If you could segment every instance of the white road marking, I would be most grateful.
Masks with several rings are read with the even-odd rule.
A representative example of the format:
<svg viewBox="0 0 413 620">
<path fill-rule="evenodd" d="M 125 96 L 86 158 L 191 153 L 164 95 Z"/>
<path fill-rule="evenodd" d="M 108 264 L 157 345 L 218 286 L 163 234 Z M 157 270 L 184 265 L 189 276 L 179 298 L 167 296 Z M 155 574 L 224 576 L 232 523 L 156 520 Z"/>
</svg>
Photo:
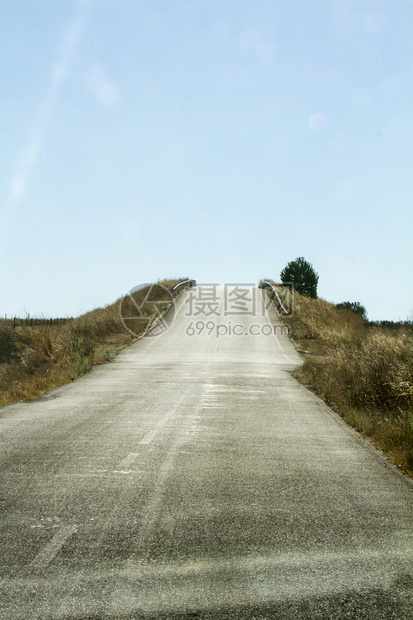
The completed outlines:
<svg viewBox="0 0 413 620">
<path fill-rule="evenodd" d="M 296 362 L 289 357 L 284 351 L 280 344 L 277 334 L 273 334 L 274 337 L 278 347 L 280 351 L 284 356 L 291 364 L 296 365 Z"/>
<path fill-rule="evenodd" d="M 164 427 L 169 420 L 175 413 L 178 410 L 185 398 L 186 397 L 182 397 L 178 403 L 176 403 L 174 408 L 161 420 L 155 425 L 155 428 L 147 433 L 140 442 L 141 445 L 146 445 L 150 444 L 159 431 Z"/>
<path fill-rule="evenodd" d="M 62 527 L 38 554 L 30 564 L 29 568 L 42 568 L 47 566 L 54 558 L 69 538 L 76 532 L 77 528 L 76 526 L 69 526 L 65 527 Z"/>
<path fill-rule="evenodd" d="M 278 337 L 276 333 L 272 333 L 276 341 L 279 350 L 282 354 L 291 364 L 295 365 L 298 363 L 297 362 L 293 360 L 286 354 L 281 345 L 279 341 Z M 270 317 L 268 308 L 265 304 L 265 309 L 266 315 L 270 324 L 274 324 L 273 323 Z M 262 296 L 264 302 L 264 290 L 262 290 L 261 295 Z M 281 325 L 281 320 L 280 323 Z"/>
<path fill-rule="evenodd" d="M 139 455 L 135 453 L 129 453 L 126 458 L 121 461 L 118 467 L 120 469 L 128 467 L 137 459 Z"/>
<path fill-rule="evenodd" d="M 145 445 L 150 444 L 156 435 L 158 433 L 159 429 L 154 429 L 156 430 L 149 431 L 143 438 L 140 442 L 141 445 Z"/>
<path fill-rule="evenodd" d="M 224 409 L 225 407 L 221 405 L 217 405 L 210 403 L 204 403 L 203 408 L 206 409 Z"/>
</svg>

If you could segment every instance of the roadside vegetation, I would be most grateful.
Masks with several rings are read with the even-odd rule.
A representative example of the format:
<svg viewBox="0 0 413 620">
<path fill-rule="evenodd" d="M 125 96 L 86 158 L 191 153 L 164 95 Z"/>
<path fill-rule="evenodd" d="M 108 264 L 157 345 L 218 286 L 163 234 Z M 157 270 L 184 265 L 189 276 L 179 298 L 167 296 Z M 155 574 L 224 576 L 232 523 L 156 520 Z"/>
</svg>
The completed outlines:
<svg viewBox="0 0 413 620">
<path fill-rule="evenodd" d="M 400 323 L 372 323 L 367 321 L 364 308 L 358 303 L 352 304 L 345 302 L 336 306 L 320 298 L 311 298 L 293 291 L 293 315 L 281 319 L 289 326 L 292 337 L 298 348 L 304 352 L 305 362 L 293 375 L 314 391 L 339 412 L 345 421 L 366 437 L 396 465 L 409 475 L 413 477 L 413 324 L 408 322 Z M 282 301 L 287 292 L 283 286 L 274 285 Z M 288 304 L 292 291 L 288 291 Z"/>
<path fill-rule="evenodd" d="M 96 309 L 80 317 L 57 324 L 47 320 L 39 320 L 32 324 L 22 321 L 16 324 L 12 321 L 0 320 L 0 405 L 23 401 L 37 397 L 46 390 L 72 381 L 89 371 L 93 365 L 106 362 L 128 345 L 142 333 L 155 314 L 155 308 L 151 302 L 162 301 L 162 289 L 154 287 L 155 292 L 145 305 L 143 311 L 148 320 L 136 322 L 133 327 L 133 335 L 126 330 L 120 318 L 120 299 L 108 306 Z M 169 289 L 187 278 L 179 278 L 157 282 Z M 134 293 L 134 298 L 139 304 L 139 298 L 144 296 L 146 288 Z"/>
</svg>

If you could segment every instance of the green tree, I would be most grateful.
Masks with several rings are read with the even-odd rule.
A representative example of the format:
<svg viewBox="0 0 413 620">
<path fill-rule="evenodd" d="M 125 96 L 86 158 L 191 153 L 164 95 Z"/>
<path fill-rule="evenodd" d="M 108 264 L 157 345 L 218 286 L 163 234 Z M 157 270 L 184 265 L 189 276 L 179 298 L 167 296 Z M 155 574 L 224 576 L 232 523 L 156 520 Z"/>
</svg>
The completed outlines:
<svg viewBox="0 0 413 620">
<path fill-rule="evenodd" d="M 298 257 L 293 261 L 289 262 L 281 272 L 280 277 L 283 283 L 292 283 L 295 289 L 300 293 L 313 298 L 317 298 L 317 288 L 319 276 L 315 271 L 312 265 L 302 257 Z"/>
</svg>

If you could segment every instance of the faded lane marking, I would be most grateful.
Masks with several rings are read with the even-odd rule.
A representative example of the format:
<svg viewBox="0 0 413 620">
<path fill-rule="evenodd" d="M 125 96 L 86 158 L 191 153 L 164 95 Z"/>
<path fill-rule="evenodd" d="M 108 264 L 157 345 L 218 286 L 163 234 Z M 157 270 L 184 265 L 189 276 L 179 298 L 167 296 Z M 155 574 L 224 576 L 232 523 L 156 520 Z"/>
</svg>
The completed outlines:
<svg viewBox="0 0 413 620">
<path fill-rule="evenodd" d="M 66 542 L 77 530 L 77 526 L 68 526 L 66 527 L 62 527 L 38 554 L 29 565 L 29 568 L 36 569 L 46 567 L 54 558 Z"/>
<path fill-rule="evenodd" d="M 127 467 L 128 467 L 137 459 L 139 455 L 135 453 L 129 453 L 126 458 L 122 460 L 119 464 L 119 468 L 121 469 Z"/>
<path fill-rule="evenodd" d="M 166 424 L 174 415 L 180 408 L 182 404 L 186 398 L 186 396 L 182 396 L 179 401 L 175 404 L 174 408 L 167 413 L 167 415 L 154 426 L 153 430 L 146 433 L 146 434 L 140 442 L 139 441 L 140 445 L 146 445 L 150 444 L 159 431 L 164 428 Z"/>
<path fill-rule="evenodd" d="M 158 432 L 159 430 L 158 428 L 147 433 L 144 437 L 140 442 L 141 445 L 145 445 L 150 444 Z"/>
</svg>

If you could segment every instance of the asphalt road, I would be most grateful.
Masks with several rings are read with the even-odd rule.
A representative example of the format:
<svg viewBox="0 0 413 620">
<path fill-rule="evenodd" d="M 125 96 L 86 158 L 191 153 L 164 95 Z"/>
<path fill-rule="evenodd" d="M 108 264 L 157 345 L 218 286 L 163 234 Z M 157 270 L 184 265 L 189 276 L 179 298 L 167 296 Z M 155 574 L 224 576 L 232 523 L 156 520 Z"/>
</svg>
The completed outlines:
<svg viewBox="0 0 413 620">
<path fill-rule="evenodd" d="M 48 392 L 37 400 L 0 409 L 1 452 L 1 617 L 7 620 L 129 618 L 344 618 L 413 619 L 412 525 L 413 485 L 333 412 L 289 374 L 301 360 L 272 313 L 261 313 L 261 291 L 255 290 L 256 308 L 215 290 L 218 300 L 207 300 L 208 289 L 196 289 L 181 296 L 173 325 L 159 337 L 145 337 L 77 382 Z"/>
</svg>

